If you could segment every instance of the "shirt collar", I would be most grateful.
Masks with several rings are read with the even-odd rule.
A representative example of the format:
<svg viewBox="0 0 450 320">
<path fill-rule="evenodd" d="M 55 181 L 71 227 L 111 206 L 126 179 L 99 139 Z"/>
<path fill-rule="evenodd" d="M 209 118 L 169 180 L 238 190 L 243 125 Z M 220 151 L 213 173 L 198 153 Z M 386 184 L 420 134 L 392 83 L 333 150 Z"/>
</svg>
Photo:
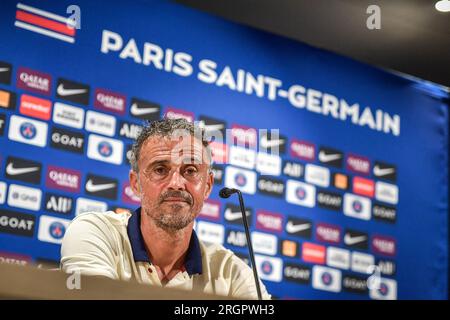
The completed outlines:
<svg viewBox="0 0 450 320">
<path fill-rule="evenodd" d="M 144 240 L 141 231 L 140 227 L 141 217 L 141 208 L 137 208 L 131 216 L 128 222 L 127 231 L 130 241 L 135 262 L 142 261 L 151 263 L 151 262 L 146 249 Z M 202 273 L 202 257 L 200 248 L 200 244 L 196 234 L 193 229 L 189 245 L 185 259 L 184 266 L 189 275 L 200 274 Z"/>
</svg>

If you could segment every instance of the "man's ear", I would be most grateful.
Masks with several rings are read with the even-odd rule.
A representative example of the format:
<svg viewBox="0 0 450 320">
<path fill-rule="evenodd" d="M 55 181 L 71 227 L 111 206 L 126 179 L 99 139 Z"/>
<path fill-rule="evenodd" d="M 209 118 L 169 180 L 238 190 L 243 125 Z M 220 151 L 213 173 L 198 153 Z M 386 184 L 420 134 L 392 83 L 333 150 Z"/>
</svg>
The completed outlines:
<svg viewBox="0 0 450 320">
<path fill-rule="evenodd" d="M 209 172 L 207 179 L 205 193 L 204 200 L 206 200 L 209 196 L 212 191 L 214 181 L 214 177 L 213 172 Z"/>
<path fill-rule="evenodd" d="M 130 170 L 129 175 L 130 186 L 135 195 L 139 197 L 141 196 L 141 192 L 140 187 L 138 175 L 134 170 Z"/>
</svg>

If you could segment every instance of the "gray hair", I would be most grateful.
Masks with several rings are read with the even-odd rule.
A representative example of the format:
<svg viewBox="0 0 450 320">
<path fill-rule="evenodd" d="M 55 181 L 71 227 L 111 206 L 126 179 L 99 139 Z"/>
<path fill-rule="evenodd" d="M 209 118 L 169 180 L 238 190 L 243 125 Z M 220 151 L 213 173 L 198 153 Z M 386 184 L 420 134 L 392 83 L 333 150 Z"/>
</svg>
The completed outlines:
<svg viewBox="0 0 450 320">
<path fill-rule="evenodd" d="M 138 164 L 141 148 L 145 141 L 151 137 L 157 136 L 158 137 L 173 137 L 173 134 L 177 134 L 181 132 L 188 134 L 201 141 L 204 148 L 205 148 L 209 165 L 209 172 L 211 172 L 212 158 L 211 151 L 205 130 L 197 125 L 181 118 L 177 119 L 172 119 L 164 118 L 164 119 L 146 123 L 132 146 L 129 159 L 133 171 L 138 172 L 139 169 Z"/>
</svg>

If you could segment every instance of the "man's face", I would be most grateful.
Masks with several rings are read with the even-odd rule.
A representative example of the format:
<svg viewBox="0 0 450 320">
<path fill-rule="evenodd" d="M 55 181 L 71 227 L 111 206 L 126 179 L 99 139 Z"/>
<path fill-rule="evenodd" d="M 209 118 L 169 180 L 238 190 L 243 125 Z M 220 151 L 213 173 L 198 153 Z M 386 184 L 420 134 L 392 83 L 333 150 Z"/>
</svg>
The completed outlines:
<svg viewBox="0 0 450 320">
<path fill-rule="evenodd" d="M 145 215 L 152 220 L 156 226 L 168 231 L 174 231 L 182 229 L 189 225 L 199 213 L 212 188 L 213 178 L 212 173 L 208 172 L 209 165 L 206 159 L 206 152 L 200 141 L 191 136 L 185 136 L 175 139 L 168 137 L 155 136 L 150 138 L 142 145 L 138 161 L 139 173 L 130 171 L 130 183 L 135 193 L 140 196 L 142 209 Z"/>
</svg>

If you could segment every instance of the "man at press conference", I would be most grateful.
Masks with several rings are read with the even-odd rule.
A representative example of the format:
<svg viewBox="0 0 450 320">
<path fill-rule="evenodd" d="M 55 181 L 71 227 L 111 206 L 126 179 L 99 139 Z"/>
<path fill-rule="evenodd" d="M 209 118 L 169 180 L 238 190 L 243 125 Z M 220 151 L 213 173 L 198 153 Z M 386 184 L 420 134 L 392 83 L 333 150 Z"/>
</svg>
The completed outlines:
<svg viewBox="0 0 450 320">
<path fill-rule="evenodd" d="M 212 190 L 213 180 L 211 151 L 203 129 L 183 119 L 162 119 L 145 126 L 137 138 L 133 146 L 130 161 L 132 166 L 129 177 L 132 190 L 141 200 L 141 206 L 132 214 L 111 212 L 98 213 L 90 212 L 81 214 L 72 221 L 67 230 L 61 246 L 61 269 L 67 273 L 79 272 L 84 275 L 105 276 L 113 279 L 124 280 L 136 279 L 138 282 L 171 288 L 194 290 L 237 298 L 257 299 L 257 292 L 251 268 L 232 252 L 217 244 L 207 244 L 198 239 L 193 227 L 194 221 Z M 262 299 L 271 298 L 261 281 Z"/>
</svg>

